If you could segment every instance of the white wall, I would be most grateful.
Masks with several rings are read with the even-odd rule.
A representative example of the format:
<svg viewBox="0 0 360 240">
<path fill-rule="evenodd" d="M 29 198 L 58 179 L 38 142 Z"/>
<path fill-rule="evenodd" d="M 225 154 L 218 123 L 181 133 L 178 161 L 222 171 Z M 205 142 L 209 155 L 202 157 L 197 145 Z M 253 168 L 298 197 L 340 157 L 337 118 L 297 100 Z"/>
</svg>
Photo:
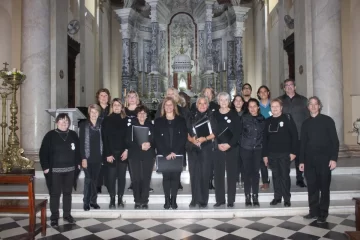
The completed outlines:
<svg viewBox="0 0 360 240">
<path fill-rule="evenodd" d="M 276 98 L 277 97 L 281 94 L 283 94 L 283 92 L 280 88 L 280 84 L 282 80 L 280 80 L 279 66 L 280 58 L 279 60 L 280 55 L 279 52 L 282 47 L 279 42 L 279 35 L 278 16 L 275 7 L 274 10 L 270 13 L 269 20 L 270 21 L 269 26 L 269 57 L 270 79 L 270 85 L 269 87 L 271 92 L 272 98 Z"/>
<path fill-rule="evenodd" d="M 120 31 L 120 25 L 117 19 L 115 12 L 112 12 L 111 21 L 111 64 L 110 73 L 111 71 L 110 80 L 111 85 L 110 90 L 109 88 L 112 97 L 120 97 L 121 89 L 122 62 L 121 63 L 122 57 L 122 40 Z"/>
<path fill-rule="evenodd" d="M 253 85 L 255 81 L 255 48 L 254 27 L 254 10 L 250 9 L 248 13 L 247 18 L 245 22 L 245 29 L 243 37 L 243 51 L 244 55 L 243 55 L 244 77 L 244 82 L 249 83 Z"/>
<path fill-rule="evenodd" d="M 84 87 L 85 95 L 85 106 L 87 106 L 95 102 L 95 91 L 98 89 L 95 89 L 95 39 L 94 35 L 95 29 L 94 30 L 95 22 L 94 24 L 95 18 L 88 12 L 86 17 L 85 18 L 85 63 L 83 63 L 85 67 L 85 83 Z"/>
<path fill-rule="evenodd" d="M 12 57 L 11 53 L 12 45 L 12 15 L 11 17 L 12 11 L 12 6 L 11 1 L 5 0 L 0 0 L 0 33 L 1 31 L 0 38 L 0 69 L 3 69 L 4 65 L 2 65 L 2 63 L 6 62 L 10 64 L 12 63 Z M 9 66 L 7 67 L 11 67 L 13 66 Z"/>
</svg>

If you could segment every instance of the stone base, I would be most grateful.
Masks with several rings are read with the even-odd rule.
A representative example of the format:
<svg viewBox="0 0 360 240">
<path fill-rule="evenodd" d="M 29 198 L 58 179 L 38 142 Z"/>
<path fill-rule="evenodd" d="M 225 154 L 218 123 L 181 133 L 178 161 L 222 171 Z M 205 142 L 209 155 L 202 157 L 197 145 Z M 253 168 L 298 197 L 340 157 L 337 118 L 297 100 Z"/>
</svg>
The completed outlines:
<svg viewBox="0 0 360 240">
<path fill-rule="evenodd" d="M 348 148 L 347 151 L 351 158 L 352 157 L 360 157 L 360 145 L 347 145 Z"/>
</svg>

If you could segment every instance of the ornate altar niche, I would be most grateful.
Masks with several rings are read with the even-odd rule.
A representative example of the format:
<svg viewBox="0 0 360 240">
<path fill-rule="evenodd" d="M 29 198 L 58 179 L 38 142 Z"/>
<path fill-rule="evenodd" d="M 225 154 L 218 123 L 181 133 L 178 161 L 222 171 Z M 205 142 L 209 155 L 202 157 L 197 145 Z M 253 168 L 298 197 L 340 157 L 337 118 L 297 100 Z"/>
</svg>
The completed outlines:
<svg viewBox="0 0 360 240">
<path fill-rule="evenodd" d="M 198 74 L 197 57 L 197 26 L 192 16 L 187 13 L 181 12 L 176 14 L 172 17 L 168 26 L 168 52 L 169 50 L 168 59 L 168 75 L 173 77 L 173 84 L 172 84 L 175 88 L 179 88 L 183 90 L 191 90 L 192 86 L 192 76 L 196 75 Z M 179 64 L 179 63 L 183 66 L 174 67 L 174 63 Z M 191 65 L 191 67 L 185 67 Z"/>
</svg>

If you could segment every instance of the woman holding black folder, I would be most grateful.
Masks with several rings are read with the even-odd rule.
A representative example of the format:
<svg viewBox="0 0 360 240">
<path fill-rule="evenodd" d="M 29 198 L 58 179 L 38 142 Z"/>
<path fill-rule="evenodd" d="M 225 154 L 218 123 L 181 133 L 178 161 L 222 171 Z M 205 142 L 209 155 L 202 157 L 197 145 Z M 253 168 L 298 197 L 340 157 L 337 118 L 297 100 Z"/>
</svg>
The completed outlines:
<svg viewBox="0 0 360 240">
<path fill-rule="evenodd" d="M 124 191 L 126 182 L 126 176 L 127 162 L 125 161 L 127 158 L 127 149 L 125 140 L 127 127 L 127 123 L 126 116 L 122 102 L 119 98 L 114 98 L 111 103 L 110 115 L 103 120 L 102 127 L 103 128 L 104 154 L 106 159 L 107 171 L 107 183 L 108 191 L 110 195 L 110 201 L 109 208 L 115 208 L 115 199 L 116 193 L 115 189 L 116 185 L 116 180 L 118 180 L 117 188 L 118 200 L 118 206 L 124 207 L 123 198 Z"/>
<path fill-rule="evenodd" d="M 196 105 L 196 112 L 192 111 L 190 116 L 187 121 L 188 133 L 186 149 L 189 157 L 189 168 L 192 198 L 189 207 L 194 207 L 198 204 L 201 209 L 207 207 L 209 196 L 209 181 L 213 159 L 213 140 L 215 136 L 212 132 L 216 127 L 216 121 L 213 116 L 211 111 L 209 109 L 209 101 L 207 97 L 201 95 L 197 98 Z"/>
<path fill-rule="evenodd" d="M 215 151 L 216 157 L 214 161 L 215 171 L 215 191 L 216 203 L 213 207 L 218 207 L 225 204 L 225 171 L 226 169 L 227 181 L 227 196 L 228 202 L 227 207 L 234 207 L 236 191 L 236 185 L 238 170 L 237 162 L 238 152 L 238 142 L 240 133 L 238 127 L 240 119 L 236 111 L 230 108 L 230 95 L 225 92 L 218 93 L 218 102 L 220 106 L 220 109 L 214 113 L 218 125 L 216 133 L 217 151 Z"/>
<path fill-rule="evenodd" d="M 150 121 L 146 121 L 148 113 L 146 106 L 139 105 L 135 110 L 138 118 L 133 118 L 132 127 L 128 127 L 127 140 L 129 148 L 129 163 L 132 170 L 132 178 L 133 192 L 135 205 L 135 209 L 148 209 L 150 183 L 154 161 L 155 153 L 153 137 L 154 133 L 154 129 L 153 125 Z"/>
<path fill-rule="evenodd" d="M 180 117 L 176 105 L 175 101 L 170 97 L 166 97 L 162 103 L 161 112 L 161 116 L 155 120 L 155 143 L 157 147 L 157 154 L 166 157 L 166 160 L 170 161 L 175 159 L 177 155 L 183 155 L 184 153 L 185 145 L 187 137 L 187 133 L 186 122 L 184 118 Z M 181 170 L 174 172 L 163 172 L 163 186 L 165 197 L 165 201 L 164 208 L 168 210 L 171 206 L 172 209 L 177 209 L 177 205 L 176 200 L 180 178 Z"/>
</svg>

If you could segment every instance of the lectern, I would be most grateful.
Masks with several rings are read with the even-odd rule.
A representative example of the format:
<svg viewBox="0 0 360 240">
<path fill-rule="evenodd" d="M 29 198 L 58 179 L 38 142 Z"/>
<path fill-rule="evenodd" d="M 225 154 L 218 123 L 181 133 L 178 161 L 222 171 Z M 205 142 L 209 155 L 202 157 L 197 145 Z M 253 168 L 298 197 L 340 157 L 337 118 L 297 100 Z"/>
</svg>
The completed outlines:
<svg viewBox="0 0 360 240">
<path fill-rule="evenodd" d="M 73 130 L 78 133 L 79 133 L 78 128 L 78 121 L 82 119 L 86 119 L 86 116 L 77 108 L 61 108 L 57 109 L 49 109 L 45 110 L 53 117 L 56 118 L 58 114 L 62 113 L 66 113 L 69 115 L 71 122 L 69 129 Z"/>
</svg>

